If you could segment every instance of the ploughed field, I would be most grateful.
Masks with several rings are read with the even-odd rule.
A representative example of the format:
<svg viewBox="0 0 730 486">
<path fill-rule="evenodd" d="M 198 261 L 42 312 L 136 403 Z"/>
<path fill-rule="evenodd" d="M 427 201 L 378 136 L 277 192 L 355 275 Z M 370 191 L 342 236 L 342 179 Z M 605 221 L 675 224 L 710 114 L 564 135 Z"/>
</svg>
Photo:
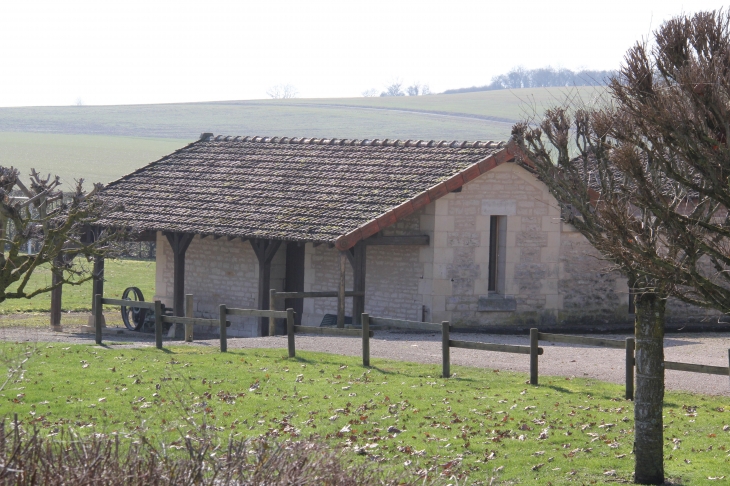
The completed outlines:
<svg viewBox="0 0 730 486">
<path fill-rule="evenodd" d="M 300 351 L 296 358 L 287 358 L 285 349 L 238 349 L 222 354 L 211 347 L 173 346 L 161 351 L 148 347 L 75 345 L 64 343 L 2 343 L 3 356 L 30 353 L 23 379 L 8 384 L 0 394 L 0 415 L 12 420 L 16 413 L 24 431 L 37 429 L 41 435 L 58 439 L 69 428 L 80 434 L 118 435 L 123 442 L 144 439 L 172 450 L 184 446 L 184 437 L 216 436 L 224 445 L 230 437 L 240 439 L 264 437 L 275 441 L 318 440 L 347 456 L 413 478 L 426 476 L 455 484 L 488 484 L 492 477 L 506 484 L 575 484 L 629 482 L 633 468 L 633 403 L 623 399 L 623 387 L 594 380 L 541 376 L 541 386 L 529 386 L 526 374 L 456 366 L 450 379 L 440 378 L 440 366 L 373 358 L 371 368 L 362 368 L 357 357 Z M 730 470 L 730 405 L 727 398 L 668 392 L 665 401 L 665 456 L 668 477 L 681 484 L 722 484 Z"/>
</svg>

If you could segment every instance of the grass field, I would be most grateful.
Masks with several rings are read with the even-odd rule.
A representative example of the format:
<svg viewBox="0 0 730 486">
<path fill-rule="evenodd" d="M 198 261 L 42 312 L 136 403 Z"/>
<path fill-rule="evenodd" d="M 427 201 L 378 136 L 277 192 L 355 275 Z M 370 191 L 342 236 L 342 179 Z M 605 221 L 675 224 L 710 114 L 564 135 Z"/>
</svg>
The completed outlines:
<svg viewBox="0 0 730 486">
<path fill-rule="evenodd" d="M 89 182 L 110 182 L 197 139 L 202 132 L 232 135 L 292 136 L 312 137 L 473 140 L 508 140 L 514 122 L 568 99 L 589 102 L 604 92 L 602 88 L 583 87 L 579 88 L 546 88 L 407 97 L 266 100 L 146 105 L 0 108 L 0 165 L 16 167 L 28 174 L 31 168 L 60 175 L 69 188 L 75 179 L 83 177 Z"/>
<path fill-rule="evenodd" d="M 120 298 L 124 289 L 130 286 L 135 286 L 140 288 L 146 300 L 152 300 L 155 290 L 155 262 L 139 260 L 106 260 L 105 265 L 105 297 Z M 91 282 L 88 281 L 79 286 L 64 286 L 63 290 L 62 311 L 85 311 L 91 309 Z M 25 312 L 50 312 L 50 293 L 38 295 L 32 299 L 11 299 L 0 303 L 0 314 L 11 314 Z M 51 279 L 50 270 L 41 268 L 32 275 L 28 289 L 39 287 L 50 283 Z M 119 307 L 108 307 L 113 310 Z"/>
<path fill-rule="evenodd" d="M 61 175 L 66 188 L 73 187 L 78 179 L 85 178 L 87 188 L 91 188 L 93 183 L 108 183 L 187 144 L 190 140 L 99 135 L 3 132 L 0 135 L 0 166 L 15 166 L 25 176 L 35 169 L 42 174 Z"/>
<path fill-rule="evenodd" d="M 66 425 L 82 433 L 118 433 L 131 439 L 143 434 L 154 443 L 176 447 L 184 436 L 214 435 L 240 438 L 264 436 L 281 440 L 312 436 L 328 442 L 333 447 L 377 461 L 394 471 L 456 477 L 462 485 L 497 477 L 497 484 L 596 484 L 630 482 L 633 465 L 633 404 L 622 399 L 623 387 L 594 381 L 547 377 L 540 387 L 525 385 L 526 375 L 455 366 L 455 378 L 439 379 L 439 366 L 373 359 L 373 368 L 362 368 L 357 359 L 328 354 L 300 352 L 296 359 L 285 358 L 286 350 L 237 350 L 224 354 L 194 346 L 177 346 L 164 349 L 104 347 L 77 345 L 3 343 L 5 354 L 28 350 L 33 354 L 22 382 L 10 384 L 0 396 L 1 416 L 10 417 L 17 412 L 26 430 L 35 425 L 43 435 L 53 435 Z M 665 403 L 665 454 L 667 475 L 678 484 L 720 484 L 730 469 L 730 404 L 726 399 L 668 392 Z"/>
</svg>

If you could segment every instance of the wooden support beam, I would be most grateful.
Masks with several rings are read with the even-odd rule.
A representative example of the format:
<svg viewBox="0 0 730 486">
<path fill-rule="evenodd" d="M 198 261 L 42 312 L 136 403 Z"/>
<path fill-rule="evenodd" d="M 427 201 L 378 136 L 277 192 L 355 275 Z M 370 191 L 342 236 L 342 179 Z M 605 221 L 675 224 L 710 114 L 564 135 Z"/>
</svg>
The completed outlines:
<svg viewBox="0 0 730 486">
<path fill-rule="evenodd" d="M 305 263 L 305 249 L 304 245 L 288 242 L 286 246 L 286 266 L 284 292 L 304 292 Z M 303 299 L 287 299 L 284 303 L 284 308 L 290 308 L 294 309 L 294 315 L 295 325 L 301 325 L 302 321 L 303 303 Z M 287 330 L 283 328 L 276 331 L 281 334 Z"/>
<path fill-rule="evenodd" d="M 417 236 L 376 236 L 362 240 L 362 244 L 370 246 L 380 245 L 399 246 L 428 246 L 430 242 L 429 235 L 421 235 Z"/>
<path fill-rule="evenodd" d="M 185 273 L 185 255 L 188 248 L 194 237 L 194 234 L 176 233 L 164 233 L 171 247 L 173 254 L 173 265 L 174 269 L 173 282 L 173 307 L 174 315 L 180 317 L 184 316 L 185 312 L 185 289 L 184 285 Z M 175 338 L 184 338 L 184 329 L 182 325 L 175 324 Z"/>
<path fill-rule="evenodd" d="M 251 239 L 249 241 L 257 257 L 259 263 L 258 296 L 258 310 L 269 310 L 269 293 L 271 289 L 271 263 L 281 244 L 281 240 Z M 269 333 L 268 317 L 260 317 L 258 333 L 261 336 L 267 336 Z"/>
<path fill-rule="evenodd" d="M 352 308 L 353 324 L 361 324 L 361 316 L 365 311 L 365 295 L 366 269 L 366 259 L 367 247 L 360 241 L 352 249 L 352 257 L 351 262 L 353 269 L 353 291 L 364 293 L 360 296 L 353 297 Z"/>
<path fill-rule="evenodd" d="M 338 290 L 337 324 L 337 328 L 344 328 L 345 308 L 345 288 L 346 276 L 347 254 L 350 251 L 340 251 L 340 255 L 339 268 L 340 276 Z"/>
</svg>

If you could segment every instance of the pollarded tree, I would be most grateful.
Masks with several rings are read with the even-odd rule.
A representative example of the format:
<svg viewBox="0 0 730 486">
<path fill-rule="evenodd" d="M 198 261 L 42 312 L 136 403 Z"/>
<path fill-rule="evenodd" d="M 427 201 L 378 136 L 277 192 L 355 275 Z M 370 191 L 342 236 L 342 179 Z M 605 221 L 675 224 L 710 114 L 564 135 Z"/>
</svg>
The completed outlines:
<svg viewBox="0 0 730 486">
<path fill-rule="evenodd" d="M 730 312 L 730 213 L 730 155 L 726 142 L 730 136 L 730 51 L 729 16 L 719 11 L 675 18 L 657 29 L 653 48 L 641 42 L 627 53 L 624 65 L 609 87 L 611 105 L 595 110 L 578 110 L 573 118 L 563 109 L 550 110 L 538 128 L 522 122 L 513 129 L 514 138 L 565 210 L 569 220 L 628 277 L 636 292 L 637 381 L 635 411 L 636 427 L 636 482 L 653 485 L 663 482 L 662 443 L 663 349 L 663 321 L 665 296 L 670 295 L 693 304 L 717 309 L 725 313 Z"/>
<path fill-rule="evenodd" d="M 92 278 L 91 272 L 82 265 L 71 265 L 74 257 L 81 256 L 91 259 L 114 254 L 121 232 L 94 231 L 89 228 L 109 209 L 108 205 L 97 196 L 98 185 L 89 193 L 85 193 L 82 186 L 83 181 L 78 182 L 73 193 L 65 196 L 59 189 L 61 183 L 58 177 L 43 178 L 33 170 L 28 187 L 22 182 L 16 169 L 0 167 L 0 244 L 5 248 L 0 254 L 0 302 L 10 299 L 31 298 L 39 294 L 49 292 L 62 285 L 78 285 Z M 43 267 L 50 267 L 53 277 L 52 281 L 33 286 L 30 279 L 34 272 Z M 39 245 L 35 254 L 25 252 L 31 239 Z"/>
</svg>

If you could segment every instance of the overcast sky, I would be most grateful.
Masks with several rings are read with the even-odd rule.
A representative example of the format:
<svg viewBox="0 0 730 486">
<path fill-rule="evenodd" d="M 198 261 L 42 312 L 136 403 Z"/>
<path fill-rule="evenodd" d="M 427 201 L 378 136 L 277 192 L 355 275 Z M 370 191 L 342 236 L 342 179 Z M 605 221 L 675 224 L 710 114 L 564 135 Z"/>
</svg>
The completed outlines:
<svg viewBox="0 0 730 486">
<path fill-rule="evenodd" d="M 267 98 L 266 91 L 275 84 L 292 84 L 302 97 L 350 97 L 372 88 L 381 89 L 392 80 L 428 84 L 434 92 L 452 88 L 487 84 L 491 78 L 515 66 L 614 69 L 619 65 L 625 52 L 637 39 L 648 36 L 662 21 L 678 14 L 723 7 L 722 2 L 701 0 L 523 1 L 352 1 L 237 1 L 73 0 L 57 1 L 8 0 L 0 3 L 0 106 L 70 105 L 81 99 L 85 105 L 230 100 Z"/>
</svg>

